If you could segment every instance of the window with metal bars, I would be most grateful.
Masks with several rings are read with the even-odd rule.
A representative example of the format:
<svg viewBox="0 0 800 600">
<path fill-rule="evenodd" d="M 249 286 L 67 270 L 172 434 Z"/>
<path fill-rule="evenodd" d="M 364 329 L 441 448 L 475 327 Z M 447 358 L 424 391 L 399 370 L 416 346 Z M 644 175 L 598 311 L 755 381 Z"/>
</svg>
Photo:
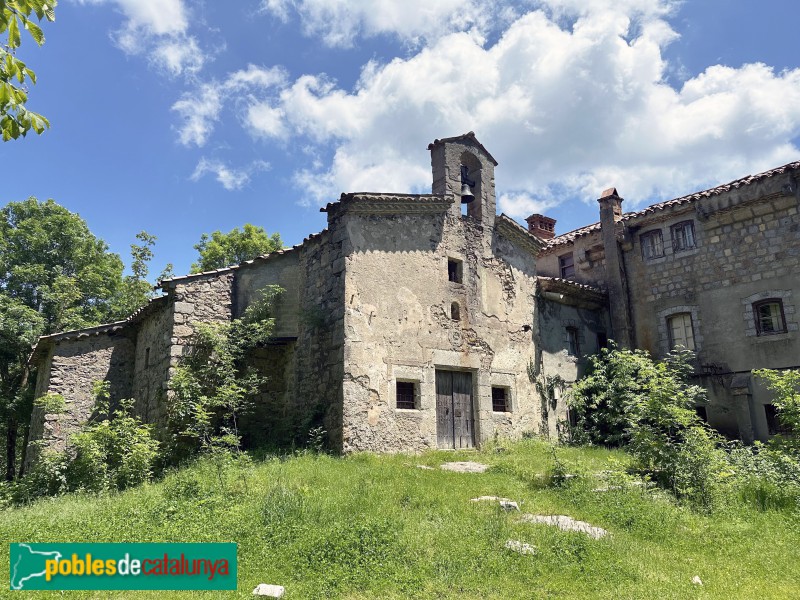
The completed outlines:
<svg viewBox="0 0 800 600">
<path fill-rule="evenodd" d="M 417 392 L 416 394 L 417 383 L 412 381 L 396 381 L 396 409 L 417 409 Z"/>
<path fill-rule="evenodd" d="M 510 412 L 510 406 L 508 388 L 500 387 L 492 387 L 492 404 L 494 412 Z"/>
</svg>

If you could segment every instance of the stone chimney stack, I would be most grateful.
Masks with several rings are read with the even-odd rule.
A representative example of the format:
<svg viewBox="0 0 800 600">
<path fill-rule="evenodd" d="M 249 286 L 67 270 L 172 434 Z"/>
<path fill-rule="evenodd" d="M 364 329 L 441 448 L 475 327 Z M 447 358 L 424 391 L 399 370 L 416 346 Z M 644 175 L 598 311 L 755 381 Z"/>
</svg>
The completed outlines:
<svg viewBox="0 0 800 600">
<path fill-rule="evenodd" d="M 605 225 L 618 222 L 622 217 L 622 210 L 621 205 L 623 200 L 618 194 L 616 188 L 610 188 L 603 191 L 598 201 L 600 205 L 601 222 Z"/>
<path fill-rule="evenodd" d="M 600 208 L 601 238 L 604 246 L 606 265 L 606 273 L 610 306 L 610 312 L 614 341 L 623 348 L 632 348 L 634 344 L 634 332 L 631 324 L 630 309 L 627 286 L 627 276 L 623 253 L 618 240 L 622 233 L 622 210 L 621 205 L 623 201 L 614 187 L 604 190 L 598 201 Z"/>
<path fill-rule="evenodd" d="M 526 219 L 529 232 L 542 240 L 548 240 L 555 237 L 555 228 L 556 220 L 540 214 L 533 214 Z"/>
</svg>

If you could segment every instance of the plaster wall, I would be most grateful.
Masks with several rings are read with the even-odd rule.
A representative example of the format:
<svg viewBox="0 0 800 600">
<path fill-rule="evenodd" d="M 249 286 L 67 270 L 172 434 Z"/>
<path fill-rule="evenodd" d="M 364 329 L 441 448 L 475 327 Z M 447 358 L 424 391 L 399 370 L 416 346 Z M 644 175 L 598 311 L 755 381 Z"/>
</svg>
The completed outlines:
<svg viewBox="0 0 800 600">
<path fill-rule="evenodd" d="M 414 451 L 437 447 L 435 369 L 464 370 L 472 372 L 476 444 L 497 434 L 510 437 L 535 428 L 538 416 L 533 387 L 527 376 L 527 364 L 533 359 L 532 326 L 534 314 L 534 261 L 529 254 L 526 261 L 510 241 L 498 241 L 487 254 L 485 232 L 475 220 L 448 214 L 346 215 L 344 219 L 353 251 L 346 258 L 343 450 Z M 396 409 L 396 381 L 415 381 L 418 389 L 417 409 Z M 512 412 L 492 413 L 491 387 L 495 385 L 509 388 Z M 462 284 L 448 281 L 448 257 L 462 262 Z M 452 303 L 458 303 L 459 319 L 452 319 Z"/>
<path fill-rule="evenodd" d="M 539 398 L 541 405 L 541 432 L 553 438 L 557 438 L 559 423 L 568 420 L 567 409 L 564 395 L 569 387 L 577 380 L 585 374 L 588 362 L 586 356 L 600 352 L 598 334 L 608 335 L 610 328 L 607 310 L 581 307 L 552 301 L 540 296 L 537 303 L 538 324 L 536 340 L 540 378 Z M 579 346 L 577 355 L 570 354 L 567 327 L 573 327 L 577 331 Z M 554 385 L 558 380 L 563 381 L 563 385 Z"/>
<path fill-rule="evenodd" d="M 234 298 L 234 316 L 239 317 L 244 311 L 258 296 L 259 290 L 270 285 L 278 285 L 284 290 L 277 300 L 274 307 L 275 325 L 274 336 L 279 337 L 297 337 L 299 326 L 299 313 L 302 276 L 300 272 L 300 251 L 290 251 L 283 254 L 274 254 L 265 259 L 259 259 L 242 265 L 236 272 Z"/>
</svg>

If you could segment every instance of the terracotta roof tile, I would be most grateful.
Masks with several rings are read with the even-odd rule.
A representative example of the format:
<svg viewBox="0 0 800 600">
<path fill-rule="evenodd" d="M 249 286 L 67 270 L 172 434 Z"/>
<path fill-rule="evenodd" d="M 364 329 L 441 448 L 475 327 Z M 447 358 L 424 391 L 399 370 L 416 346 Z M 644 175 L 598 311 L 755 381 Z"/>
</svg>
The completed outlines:
<svg viewBox="0 0 800 600">
<path fill-rule="evenodd" d="M 800 169 L 800 161 L 796 161 L 761 173 L 751 175 L 702 191 L 651 205 L 640 210 L 623 214 L 621 220 L 627 221 L 673 207 L 695 202 L 701 199 L 724 193 L 793 170 Z M 600 230 L 600 223 L 599 222 L 556 236 L 546 242 L 545 250 L 574 242 L 578 238 Z M 603 193 L 611 192 L 613 188 Z"/>
</svg>

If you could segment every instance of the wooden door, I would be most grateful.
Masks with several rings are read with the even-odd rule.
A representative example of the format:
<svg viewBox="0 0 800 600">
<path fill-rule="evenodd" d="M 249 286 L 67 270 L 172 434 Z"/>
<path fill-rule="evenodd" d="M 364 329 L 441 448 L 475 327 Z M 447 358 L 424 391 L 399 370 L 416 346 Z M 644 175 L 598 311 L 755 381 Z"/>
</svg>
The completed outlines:
<svg viewBox="0 0 800 600">
<path fill-rule="evenodd" d="M 442 371 L 436 370 L 437 411 L 437 431 L 438 447 L 443 448 L 469 448 L 474 447 L 474 423 L 472 393 L 472 376 L 471 372 L 451 371 Z"/>
</svg>

